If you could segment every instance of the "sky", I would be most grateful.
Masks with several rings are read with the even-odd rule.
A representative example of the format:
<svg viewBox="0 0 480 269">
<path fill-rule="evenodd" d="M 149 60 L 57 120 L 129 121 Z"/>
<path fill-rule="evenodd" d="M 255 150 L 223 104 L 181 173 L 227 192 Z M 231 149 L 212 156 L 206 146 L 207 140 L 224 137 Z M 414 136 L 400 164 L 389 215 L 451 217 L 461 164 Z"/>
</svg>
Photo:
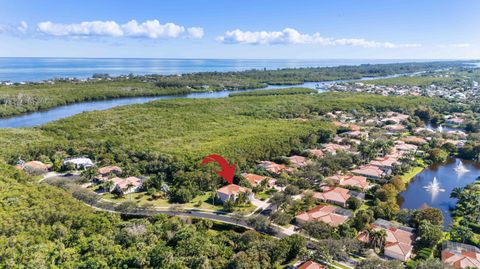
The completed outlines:
<svg viewBox="0 0 480 269">
<path fill-rule="evenodd" d="M 230 1 L 208 0 L 137 0 L 133 1 L 95 0 L 72 1 L 68 0 L 1 0 L 0 5 L 0 57 L 93 57 L 116 58 L 196 58 L 251 59 L 480 59 L 480 0 L 365 0 L 361 1 L 351 0 L 319 1 L 254 0 Z"/>
</svg>

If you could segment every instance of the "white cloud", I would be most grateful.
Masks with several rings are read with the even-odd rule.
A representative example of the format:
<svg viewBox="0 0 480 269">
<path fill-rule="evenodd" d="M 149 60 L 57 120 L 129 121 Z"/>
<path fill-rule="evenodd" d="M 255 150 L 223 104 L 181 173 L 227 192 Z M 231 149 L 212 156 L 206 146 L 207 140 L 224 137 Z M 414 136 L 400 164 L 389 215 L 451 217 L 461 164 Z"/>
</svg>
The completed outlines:
<svg viewBox="0 0 480 269">
<path fill-rule="evenodd" d="M 28 29 L 28 25 L 27 22 L 23 21 L 22 20 L 17 28 L 18 31 L 24 34 L 26 33 Z"/>
<path fill-rule="evenodd" d="M 187 31 L 192 38 L 202 38 L 204 36 L 204 32 L 203 28 L 199 27 L 190 27 L 192 28 L 188 28 Z"/>
<path fill-rule="evenodd" d="M 449 44 L 439 45 L 439 47 L 446 48 L 464 48 L 471 47 L 471 44 L 469 43 L 457 43 L 455 44 Z"/>
<path fill-rule="evenodd" d="M 185 27 L 171 23 L 162 24 L 157 20 L 148 20 L 139 24 L 135 19 L 121 25 L 114 21 L 95 21 L 83 22 L 75 24 L 59 24 L 48 21 L 39 23 L 37 26 L 37 30 L 44 34 L 55 36 L 62 36 L 85 37 L 93 36 L 116 37 L 131 37 L 157 39 L 160 38 L 175 38 L 184 37 L 199 38 L 203 37 L 203 29 L 196 27 L 185 29 Z"/>
<path fill-rule="evenodd" d="M 325 46 L 336 46 L 340 45 L 349 46 L 358 46 L 368 48 L 394 48 L 417 47 L 422 46 L 418 44 L 396 44 L 389 42 L 381 42 L 352 38 L 347 38 L 335 39 L 321 36 L 320 33 L 315 33 L 311 35 L 307 34 L 303 34 L 292 28 L 286 28 L 282 31 L 273 31 L 269 32 L 265 31 L 259 31 L 255 32 L 245 31 L 238 29 L 232 31 L 228 31 L 222 36 L 217 37 L 217 41 L 228 44 L 247 44 L 258 45 L 269 44 L 267 45 L 276 44 L 315 44 Z"/>
</svg>

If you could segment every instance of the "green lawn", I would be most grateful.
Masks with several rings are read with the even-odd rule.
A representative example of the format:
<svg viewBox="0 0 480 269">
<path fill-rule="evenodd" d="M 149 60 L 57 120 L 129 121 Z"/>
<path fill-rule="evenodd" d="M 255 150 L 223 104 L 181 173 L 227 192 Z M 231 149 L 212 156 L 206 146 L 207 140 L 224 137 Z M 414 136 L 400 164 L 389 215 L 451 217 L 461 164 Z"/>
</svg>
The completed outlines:
<svg viewBox="0 0 480 269">
<path fill-rule="evenodd" d="M 108 200 L 119 203 L 127 201 L 134 201 L 140 206 L 147 204 L 150 204 L 156 207 L 164 207 L 168 208 L 174 205 L 179 205 L 184 208 L 195 208 L 209 210 L 222 211 L 223 207 L 221 203 L 216 204 L 212 204 L 211 196 L 211 192 L 207 192 L 194 198 L 191 202 L 183 204 L 175 204 L 169 203 L 169 201 L 165 199 L 152 199 L 150 195 L 148 195 L 144 192 L 139 192 L 126 195 L 123 197 L 119 198 L 113 194 L 109 193 L 102 195 L 102 198 Z M 252 205 L 245 205 L 243 206 L 236 206 L 235 211 L 243 212 L 248 213 L 252 212 L 256 207 Z"/>
<path fill-rule="evenodd" d="M 423 160 L 421 159 L 417 159 L 416 162 L 417 162 L 417 166 L 413 167 L 410 171 L 406 173 L 401 176 L 402 180 L 406 183 L 409 183 L 415 175 L 416 175 L 421 172 L 425 168 L 425 164 Z"/>
</svg>

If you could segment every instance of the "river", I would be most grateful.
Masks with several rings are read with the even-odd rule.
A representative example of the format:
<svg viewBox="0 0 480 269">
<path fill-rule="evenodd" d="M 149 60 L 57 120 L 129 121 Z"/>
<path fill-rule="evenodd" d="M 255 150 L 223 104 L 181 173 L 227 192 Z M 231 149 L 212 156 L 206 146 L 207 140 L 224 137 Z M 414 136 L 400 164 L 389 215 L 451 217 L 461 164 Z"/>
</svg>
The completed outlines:
<svg viewBox="0 0 480 269">
<path fill-rule="evenodd" d="M 164 100 L 178 98 L 222 98 L 227 97 L 231 93 L 240 91 L 223 90 L 225 91 L 207 92 L 197 92 L 184 95 L 173 95 L 142 97 L 133 97 L 104 100 L 91 101 L 71 104 L 56 107 L 47 110 L 13 116 L 4 118 L 0 118 L 0 128 L 9 128 L 32 127 L 42 125 L 47 123 L 53 121 L 68 117 L 84 112 L 99 110 L 104 110 L 123 105 L 138 104 L 156 100 Z M 297 85 L 270 85 L 264 88 L 258 89 L 243 90 L 241 91 L 261 90 L 276 89 L 292 87 L 305 87 L 314 89 L 318 88 L 319 93 L 327 90 L 327 86 L 333 83 L 346 82 L 346 80 L 334 80 L 336 81 L 314 82 L 308 82 Z M 393 76 L 377 77 L 366 77 L 359 80 L 368 80 L 401 76 L 402 75 L 391 75 Z"/>
<path fill-rule="evenodd" d="M 475 181 L 480 175 L 480 164 L 472 161 L 450 158 L 446 164 L 435 164 L 428 167 L 414 177 L 407 187 L 406 191 L 399 194 L 399 203 L 401 208 L 412 209 L 418 209 L 426 206 L 441 209 L 445 219 L 444 224 L 445 228 L 453 221 L 450 213 L 450 209 L 455 207 L 456 199 L 450 198 L 450 194 L 455 187 L 463 187 Z"/>
</svg>

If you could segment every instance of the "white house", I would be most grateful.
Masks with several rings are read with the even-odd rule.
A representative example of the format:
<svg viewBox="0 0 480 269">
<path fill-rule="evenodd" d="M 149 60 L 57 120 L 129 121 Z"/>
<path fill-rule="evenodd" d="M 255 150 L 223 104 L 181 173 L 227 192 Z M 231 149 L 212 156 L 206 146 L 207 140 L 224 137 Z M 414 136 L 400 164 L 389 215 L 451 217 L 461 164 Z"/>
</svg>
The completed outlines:
<svg viewBox="0 0 480 269">
<path fill-rule="evenodd" d="M 63 165 L 66 165 L 70 163 L 74 165 L 75 169 L 86 169 L 94 166 L 94 164 L 91 159 L 84 157 L 79 157 L 77 158 L 70 158 L 63 161 Z"/>
</svg>

